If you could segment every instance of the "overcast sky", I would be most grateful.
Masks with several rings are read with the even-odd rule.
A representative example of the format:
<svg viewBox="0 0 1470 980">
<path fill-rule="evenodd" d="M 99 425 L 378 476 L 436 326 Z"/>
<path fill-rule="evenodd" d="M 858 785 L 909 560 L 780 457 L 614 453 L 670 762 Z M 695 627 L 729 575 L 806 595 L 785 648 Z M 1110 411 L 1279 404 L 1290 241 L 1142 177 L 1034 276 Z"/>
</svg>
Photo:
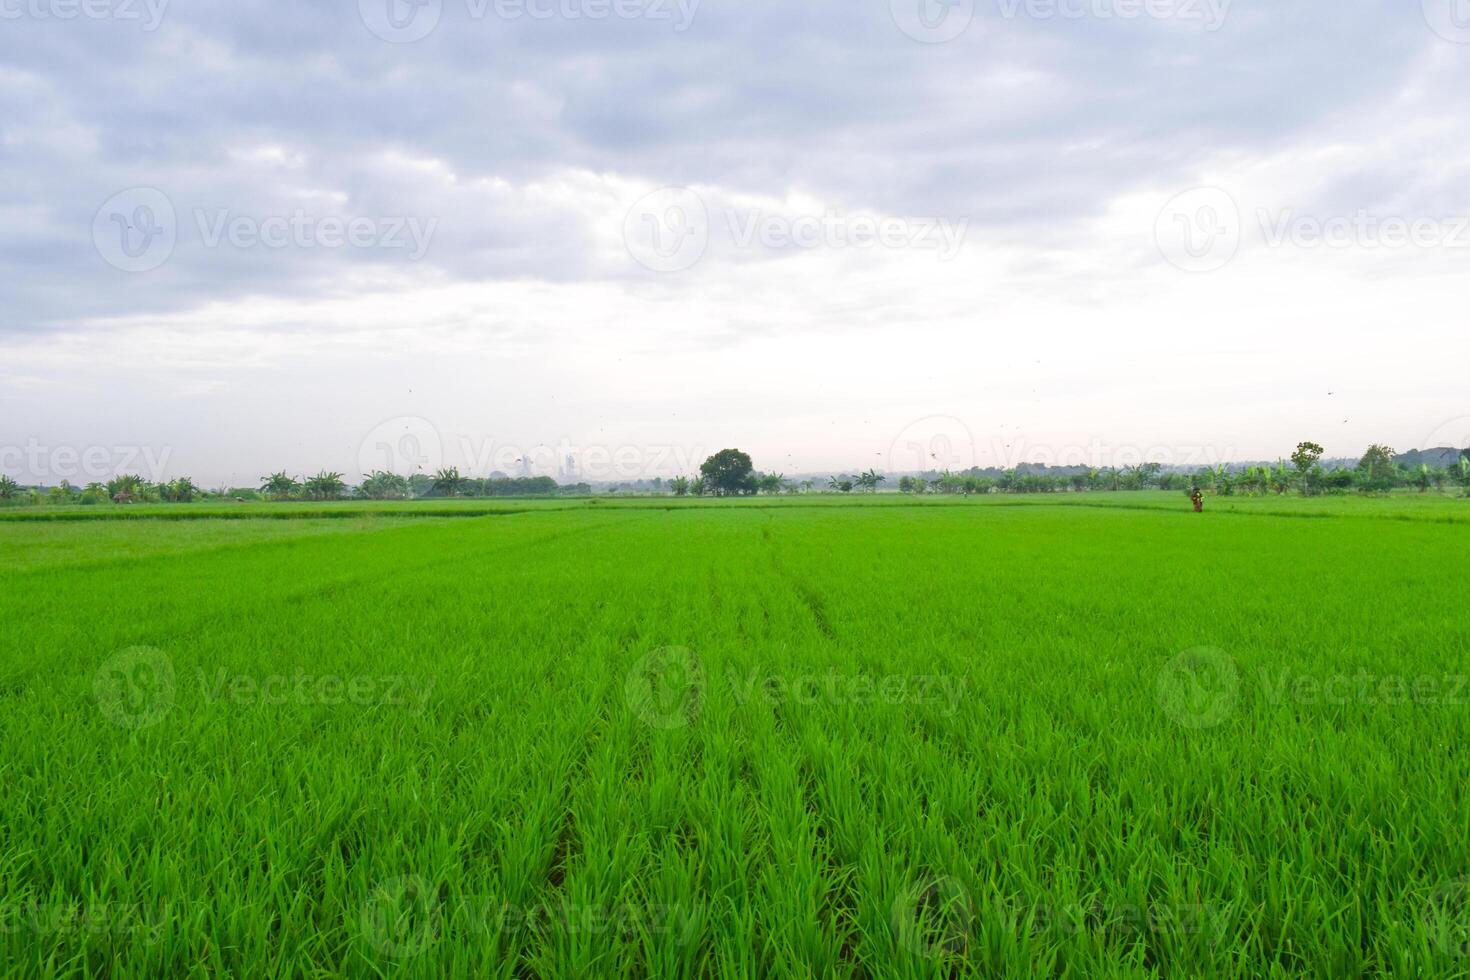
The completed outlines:
<svg viewBox="0 0 1470 980">
<path fill-rule="evenodd" d="M 1063 462 L 1206 462 L 1277 457 L 1309 437 L 1335 455 L 1356 455 L 1369 443 L 1470 445 L 1470 124 L 1470 4 L 1463 0 L 622 0 L 191 0 L 0 0 L 0 470 L 28 482 L 88 482 L 116 471 L 250 485 L 267 472 L 456 466 L 475 475 L 525 468 L 605 479 L 690 472 L 706 454 L 734 444 L 771 471 Z"/>
</svg>

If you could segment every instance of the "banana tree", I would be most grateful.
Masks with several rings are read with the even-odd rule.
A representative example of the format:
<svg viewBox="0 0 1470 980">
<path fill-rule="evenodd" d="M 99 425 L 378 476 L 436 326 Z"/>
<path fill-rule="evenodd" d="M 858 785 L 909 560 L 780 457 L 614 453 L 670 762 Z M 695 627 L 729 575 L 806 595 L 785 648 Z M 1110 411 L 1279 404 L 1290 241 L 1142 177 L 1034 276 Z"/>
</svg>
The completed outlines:
<svg viewBox="0 0 1470 980">
<path fill-rule="evenodd" d="M 336 500 L 341 498 L 345 492 L 346 486 L 341 473 L 323 471 L 305 481 L 304 488 L 308 497 L 314 500 Z"/>
<path fill-rule="evenodd" d="M 432 481 L 433 490 L 445 496 L 452 497 L 458 496 L 465 483 L 456 466 L 438 470 L 434 475 Z"/>
<path fill-rule="evenodd" d="M 263 479 L 261 484 L 260 491 L 271 499 L 279 501 L 288 500 L 296 496 L 301 489 L 300 483 L 282 470 Z"/>
</svg>

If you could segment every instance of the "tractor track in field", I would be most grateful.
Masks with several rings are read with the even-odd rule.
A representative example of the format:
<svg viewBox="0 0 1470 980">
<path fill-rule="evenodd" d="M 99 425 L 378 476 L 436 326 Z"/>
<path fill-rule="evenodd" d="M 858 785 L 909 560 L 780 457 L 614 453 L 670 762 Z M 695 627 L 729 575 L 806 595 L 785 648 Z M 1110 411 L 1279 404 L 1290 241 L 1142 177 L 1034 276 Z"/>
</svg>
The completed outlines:
<svg viewBox="0 0 1470 980">
<path fill-rule="evenodd" d="M 790 588 L 807 610 L 817 628 L 826 640 L 833 641 L 837 640 L 837 635 L 826 609 L 825 599 L 808 583 L 787 570 L 777 558 L 775 546 L 770 533 L 769 525 L 763 525 L 760 529 L 762 544 L 770 563 L 778 578 Z"/>
</svg>

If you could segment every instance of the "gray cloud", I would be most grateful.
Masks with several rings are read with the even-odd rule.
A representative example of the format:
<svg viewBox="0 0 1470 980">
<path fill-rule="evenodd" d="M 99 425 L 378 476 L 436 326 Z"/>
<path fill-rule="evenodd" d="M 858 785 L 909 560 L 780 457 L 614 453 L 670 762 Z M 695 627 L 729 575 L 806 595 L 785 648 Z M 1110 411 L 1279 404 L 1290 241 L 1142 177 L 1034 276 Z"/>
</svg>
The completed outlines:
<svg viewBox="0 0 1470 980">
<path fill-rule="evenodd" d="M 704 1 L 685 32 L 657 19 L 473 18 L 470 0 L 445 0 L 435 31 L 416 43 L 387 44 L 366 27 L 355 4 L 289 5 L 238 1 L 170 4 L 154 32 L 126 19 L 0 20 L 0 161 L 7 177 L 0 189 L 0 330 L 49 329 L 92 317 L 175 311 L 242 296 L 323 296 L 345 268 L 403 270 L 408 253 L 382 248 L 209 247 L 198 227 L 199 212 L 260 220 L 304 210 L 318 216 L 437 220 L 433 242 L 411 272 L 468 281 L 533 278 L 556 282 L 638 273 L 601 264 L 578 203 L 525 195 L 525 188 L 569 172 L 616 175 L 656 186 L 702 184 L 775 197 L 795 191 L 887 213 L 968 217 L 991 236 L 1064 240 L 1115 197 L 1139 186 L 1188 184 L 1202 160 L 1230 152 L 1267 154 L 1303 131 L 1393 98 L 1427 55 L 1448 46 L 1428 30 L 1416 6 L 1372 1 L 1332 7 L 1235 2 L 1219 31 L 1169 20 L 1005 16 L 1006 0 L 978 3 L 975 23 L 949 44 L 919 44 L 897 29 L 887 3 Z M 91 237 L 96 208 L 117 192 L 138 186 L 159 188 L 179 211 L 179 240 L 168 263 L 144 275 L 117 272 L 100 259 Z M 1417 173 L 1411 158 L 1321 176 L 1327 196 L 1390 199 L 1409 186 L 1419 200 L 1449 202 L 1454 174 Z"/>
</svg>

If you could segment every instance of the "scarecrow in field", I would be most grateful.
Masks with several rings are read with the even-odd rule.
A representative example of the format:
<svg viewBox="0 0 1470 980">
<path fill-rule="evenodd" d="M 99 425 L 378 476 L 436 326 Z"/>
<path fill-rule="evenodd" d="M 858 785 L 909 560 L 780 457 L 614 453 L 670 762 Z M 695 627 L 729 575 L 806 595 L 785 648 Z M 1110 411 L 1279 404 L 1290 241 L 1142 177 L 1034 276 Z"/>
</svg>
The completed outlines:
<svg viewBox="0 0 1470 980">
<path fill-rule="evenodd" d="M 1198 487 L 1194 487 L 1189 494 L 1193 507 L 1195 513 L 1202 513 L 1203 509 L 1204 497 L 1202 490 Z"/>
</svg>

